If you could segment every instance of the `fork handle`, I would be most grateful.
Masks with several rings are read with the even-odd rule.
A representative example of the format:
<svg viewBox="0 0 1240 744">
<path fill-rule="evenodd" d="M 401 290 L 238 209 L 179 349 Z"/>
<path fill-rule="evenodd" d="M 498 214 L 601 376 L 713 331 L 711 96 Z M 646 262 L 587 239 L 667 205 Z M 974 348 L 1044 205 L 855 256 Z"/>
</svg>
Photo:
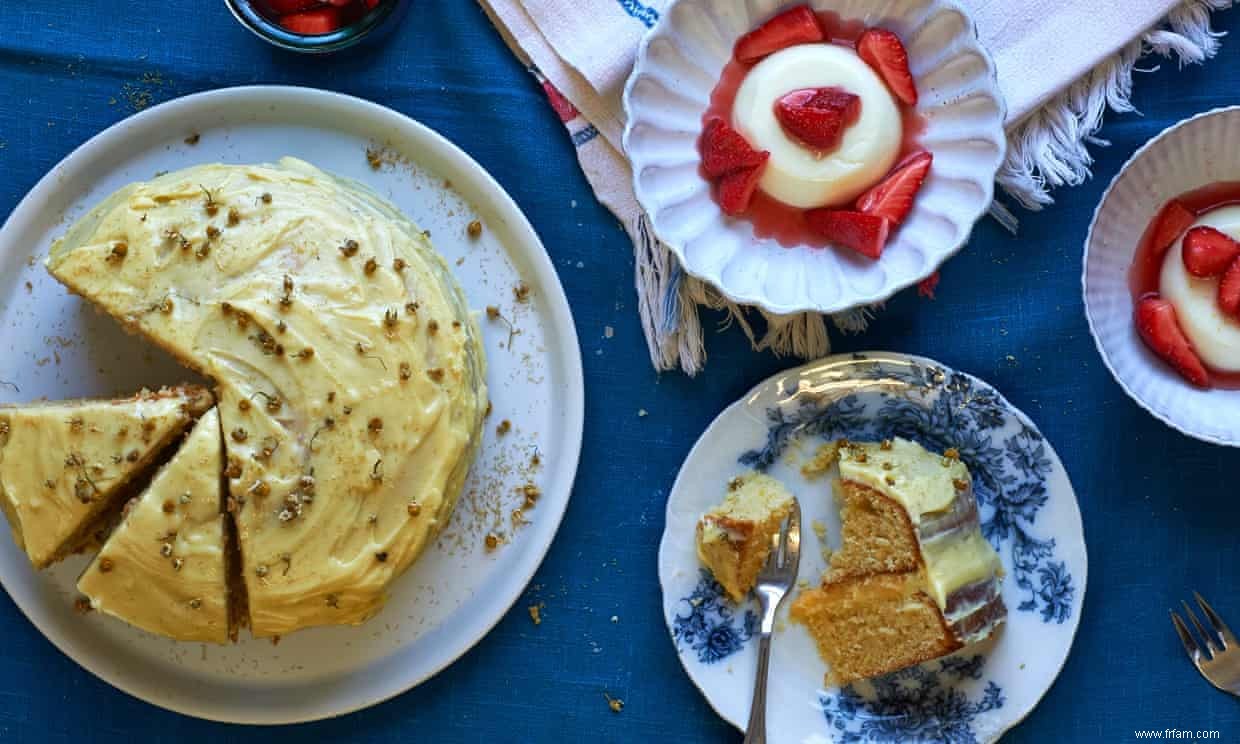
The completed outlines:
<svg viewBox="0 0 1240 744">
<path fill-rule="evenodd" d="M 771 633 L 762 633 L 759 641 L 757 670 L 750 715 L 746 730 L 745 744 L 766 744 L 766 710 L 767 684 L 771 647 Z"/>
</svg>

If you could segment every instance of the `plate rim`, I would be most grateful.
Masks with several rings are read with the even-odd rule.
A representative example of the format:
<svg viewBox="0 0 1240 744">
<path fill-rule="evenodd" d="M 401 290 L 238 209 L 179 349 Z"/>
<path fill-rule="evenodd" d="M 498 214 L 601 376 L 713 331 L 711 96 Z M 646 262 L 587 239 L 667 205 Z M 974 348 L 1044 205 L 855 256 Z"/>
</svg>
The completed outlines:
<svg viewBox="0 0 1240 744">
<path fill-rule="evenodd" d="M 584 435 L 584 371 L 575 320 L 560 278 L 542 240 L 524 212 L 503 186 L 471 155 L 436 130 L 399 111 L 361 97 L 313 87 L 289 85 L 244 85 L 212 89 L 174 98 L 112 123 L 73 149 L 46 172 L 25 194 L 0 227 L 0 251 L 4 251 L 17 227 L 37 219 L 44 199 L 59 189 L 63 171 L 81 161 L 103 154 L 126 139 L 126 129 L 137 121 L 184 116 L 183 110 L 214 104 L 218 106 L 235 105 L 231 99 L 265 96 L 264 104 L 336 104 L 394 123 L 414 138 L 421 140 L 486 192 L 489 205 L 531 250 L 522 255 L 543 286 L 553 330 L 563 339 L 563 368 L 569 377 L 562 400 L 566 449 L 555 458 L 568 476 L 561 507 L 537 522 L 547 525 L 542 545 L 534 547 L 522 563 L 513 564 L 518 581 L 509 582 L 511 597 L 501 592 L 495 606 L 504 608 L 479 626 L 459 647 L 432 663 L 422 674 L 402 677 L 367 698 L 335 706 L 319 704 L 317 709 L 301 709 L 292 715 L 266 717 L 229 715 L 193 706 L 193 701 L 160 694 L 156 682 L 146 686 L 131 684 L 129 677 L 116 674 L 113 667 L 96 662 L 89 653 L 77 653 L 68 639 L 39 623 L 26 603 L 10 590 L 9 579 L 0 571 L 0 584 L 24 616 L 59 652 L 111 687 L 148 704 L 198 719 L 252 725 L 283 725 L 335 718 L 386 702 L 433 678 L 475 647 L 511 611 L 544 562 L 562 523 L 575 487 Z"/>
<path fill-rule="evenodd" d="M 721 411 L 704 429 L 686 455 L 670 490 L 664 513 L 664 530 L 660 539 L 657 562 L 663 618 L 673 650 L 684 672 L 716 715 L 743 733 L 746 733 L 746 722 L 726 716 L 687 667 L 685 657 L 680 653 L 666 609 L 666 582 L 663 569 L 665 559 L 671 549 L 669 527 L 671 521 L 673 497 L 686 474 L 686 465 L 703 444 L 707 433 L 768 386 L 785 377 L 797 375 L 814 366 L 852 360 L 859 355 L 869 360 L 892 361 L 912 361 L 935 366 L 947 372 L 963 375 L 993 390 L 1000 401 L 1026 425 L 1041 436 L 1064 472 L 1071 494 L 1071 514 L 1081 526 L 1080 610 L 1076 613 L 1068 640 L 1066 653 L 1048 684 L 1033 701 L 989 741 L 996 741 L 1027 718 L 1038 706 L 1059 679 L 1073 651 L 1083 615 L 1088 587 L 1088 548 L 1085 542 L 1085 528 L 1078 499 L 1065 465 L 1053 446 L 1027 414 L 1013 404 L 993 385 L 969 373 L 920 355 L 886 351 L 862 350 L 831 355 L 776 372 L 754 385 Z"/>
<path fill-rule="evenodd" d="M 1227 447 L 1240 447 L 1240 429 L 1230 437 L 1193 430 L 1164 413 L 1157 411 L 1134 391 L 1127 382 L 1116 370 L 1096 328 L 1094 318 L 1096 310 L 1090 302 L 1090 247 L 1094 241 L 1094 232 L 1102 213 L 1119 182 L 1133 165 L 1152 149 L 1177 131 L 1200 120 L 1222 115 L 1240 113 L 1240 104 L 1213 108 L 1182 119 L 1166 127 L 1137 148 L 1124 162 L 1105 188 L 1095 207 L 1084 239 L 1081 276 L 1081 287 L 1083 310 L 1094 345 L 1107 370 L 1126 395 L 1143 410 L 1168 427 L 1188 437 L 1210 444 Z"/>
<path fill-rule="evenodd" d="M 925 275 L 912 281 L 886 284 L 877 291 L 838 306 L 819 306 L 803 307 L 778 305 L 765 295 L 743 296 L 713 282 L 711 277 L 691 268 L 686 260 L 684 246 L 677 242 L 665 240 L 655 232 L 653 220 L 648 220 L 652 234 L 670 250 L 683 270 L 689 275 L 712 286 L 731 302 L 758 307 L 773 314 L 782 315 L 806 312 L 833 314 L 882 303 L 931 276 L 966 247 L 977 224 L 990 211 L 988 206 L 978 212 L 960 238 Z M 621 138 L 622 150 L 631 171 L 630 182 L 639 210 L 646 215 L 639 175 L 629 154 L 629 144 L 634 126 L 632 112 L 631 94 L 642 73 L 642 65 L 647 58 L 650 44 L 670 22 L 673 8 L 683 0 L 671 0 L 656 22 L 641 38 L 636 49 L 634 66 L 626 80 L 621 95 L 621 105 L 625 120 Z M 1000 130 L 1004 128 L 1008 113 L 1007 100 L 999 86 L 997 66 L 990 51 L 981 41 L 974 18 L 957 0 L 926 0 L 941 5 L 943 10 L 957 13 L 965 22 L 965 35 L 973 41 L 977 55 L 985 64 L 999 114 Z M 1005 135 L 998 138 L 999 149 L 993 177 L 982 181 L 983 203 L 990 206 L 994 203 L 996 179 L 1007 157 L 1008 143 Z"/>
</svg>

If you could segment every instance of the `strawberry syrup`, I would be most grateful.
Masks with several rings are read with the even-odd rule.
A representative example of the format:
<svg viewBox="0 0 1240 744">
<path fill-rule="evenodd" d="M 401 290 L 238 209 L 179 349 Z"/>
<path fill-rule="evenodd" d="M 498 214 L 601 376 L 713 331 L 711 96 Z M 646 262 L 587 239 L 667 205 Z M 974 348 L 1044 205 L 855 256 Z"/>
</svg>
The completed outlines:
<svg viewBox="0 0 1240 744">
<path fill-rule="evenodd" d="M 1161 207 L 1151 219 L 1142 235 L 1129 275 L 1129 286 L 1135 303 L 1148 294 L 1158 294 L 1160 290 L 1160 276 L 1168 247 L 1154 245 L 1155 224 Z M 1200 217 L 1211 210 L 1226 206 L 1240 204 L 1240 180 L 1215 183 L 1180 195 L 1174 198 L 1196 216 Z M 1215 370 L 1207 366 L 1210 376 L 1211 388 L 1240 389 L 1240 373 Z"/>
<path fill-rule="evenodd" d="M 784 247 L 807 245 L 814 247 L 827 247 L 830 243 L 810 230 L 806 222 L 804 209 L 790 206 L 769 196 L 760 189 L 755 192 L 745 218 L 752 223 L 756 237 L 773 239 Z M 732 57 L 723 70 L 702 119 L 703 127 L 708 120 L 718 117 L 730 123 L 736 95 L 745 77 L 754 65 L 741 63 Z M 866 27 L 861 21 L 844 21 L 835 13 L 824 11 L 818 14 L 823 27 L 827 32 L 827 42 L 853 48 Z M 903 136 L 900 152 L 895 162 L 900 162 L 910 153 L 921 149 L 916 140 L 925 131 L 926 121 L 911 107 L 892 97 L 901 113 Z M 718 188 L 712 188 L 712 196 L 718 203 Z M 704 180 L 711 180 L 702 174 Z"/>
</svg>

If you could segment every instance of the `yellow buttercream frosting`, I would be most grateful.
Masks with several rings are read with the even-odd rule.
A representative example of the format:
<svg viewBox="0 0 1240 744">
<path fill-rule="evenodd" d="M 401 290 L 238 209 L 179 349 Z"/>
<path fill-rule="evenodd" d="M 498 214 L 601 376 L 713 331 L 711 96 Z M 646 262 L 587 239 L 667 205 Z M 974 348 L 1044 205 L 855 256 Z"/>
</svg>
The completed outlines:
<svg viewBox="0 0 1240 744">
<path fill-rule="evenodd" d="M 87 400 L 0 407 L 0 503 L 8 519 L 16 542 L 26 552 L 34 566 L 42 568 L 63 557 L 95 525 L 134 477 L 142 473 L 170 440 L 191 425 L 193 418 L 210 404 L 210 395 L 202 388 L 191 387 L 143 394 L 124 400 Z"/>
<path fill-rule="evenodd" d="M 201 165 L 123 188 L 87 215 L 52 250 L 47 267 L 59 280 L 217 382 L 232 514 L 236 523 L 253 634 L 275 636 L 313 625 L 361 623 L 381 609 L 388 585 L 411 565 L 447 521 L 477 448 L 486 401 L 485 361 L 478 328 L 448 267 L 422 231 L 392 205 L 360 184 L 328 174 L 302 161 L 286 158 L 273 165 Z"/>
<path fill-rule="evenodd" d="M 913 441 L 897 438 L 883 443 L 853 443 L 840 448 L 839 459 L 840 478 L 873 488 L 903 506 L 915 529 L 951 510 L 966 492 L 971 499 L 971 477 L 965 464 L 958 457 L 933 454 Z M 948 596 L 958 589 L 1003 573 L 996 550 L 981 536 L 975 517 L 970 528 L 954 529 L 927 538 L 924 534 L 919 537 L 928 579 L 939 609 L 946 609 Z"/>
<path fill-rule="evenodd" d="M 170 462 L 156 476 L 146 490 L 126 508 L 125 516 L 78 582 L 78 589 L 89 598 L 92 607 L 143 629 L 178 640 L 225 643 L 229 636 L 227 557 L 221 483 L 223 457 L 219 414 L 215 408 L 203 416 Z"/>
</svg>

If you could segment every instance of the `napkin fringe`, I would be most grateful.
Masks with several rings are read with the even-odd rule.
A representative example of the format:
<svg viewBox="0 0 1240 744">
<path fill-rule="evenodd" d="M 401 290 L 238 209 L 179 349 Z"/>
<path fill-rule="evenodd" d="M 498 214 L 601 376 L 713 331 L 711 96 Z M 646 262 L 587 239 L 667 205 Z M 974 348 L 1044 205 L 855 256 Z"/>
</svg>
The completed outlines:
<svg viewBox="0 0 1240 744">
<path fill-rule="evenodd" d="M 1210 13 L 1231 7 L 1235 0 L 1184 0 L 1163 21 L 1123 48 L 1009 129 L 1007 157 L 996 179 L 1005 192 L 1026 208 L 1035 211 L 1054 202 L 1049 190 L 1057 187 L 1079 185 L 1090 177 L 1093 159 L 1088 146 L 1110 144 L 1096 136 L 1107 110 L 1122 113 L 1136 111 L 1131 102 L 1133 74 L 1140 59 L 1151 54 L 1174 60 L 1180 65 L 1200 63 L 1216 55 L 1222 33 L 1213 30 L 1210 23 Z"/>
<path fill-rule="evenodd" d="M 740 305 L 729 300 L 711 285 L 685 273 L 667 246 L 656 238 L 643 213 L 634 228 L 636 256 L 636 285 L 643 328 L 653 365 L 659 372 L 679 368 L 691 378 L 704 368 L 706 360 L 705 340 L 700 315 L 701 308 L 724 312 L 719 331 L 735 325 L 740 328 L 756 351 L 770 350 L 777 357 L 792 355 L 801 358 L 818 358 L 830 352 L 830 343 L 824 316 L 814 313 L 779 315 L 754 307 Z M 846 332 L 862 331 L 871 316 L 870 308 L 860 308 L 834 316 L 837 327 Z M 761 327 L 751 321 L 751 315 L 761 317 Z"/>
</svg>

